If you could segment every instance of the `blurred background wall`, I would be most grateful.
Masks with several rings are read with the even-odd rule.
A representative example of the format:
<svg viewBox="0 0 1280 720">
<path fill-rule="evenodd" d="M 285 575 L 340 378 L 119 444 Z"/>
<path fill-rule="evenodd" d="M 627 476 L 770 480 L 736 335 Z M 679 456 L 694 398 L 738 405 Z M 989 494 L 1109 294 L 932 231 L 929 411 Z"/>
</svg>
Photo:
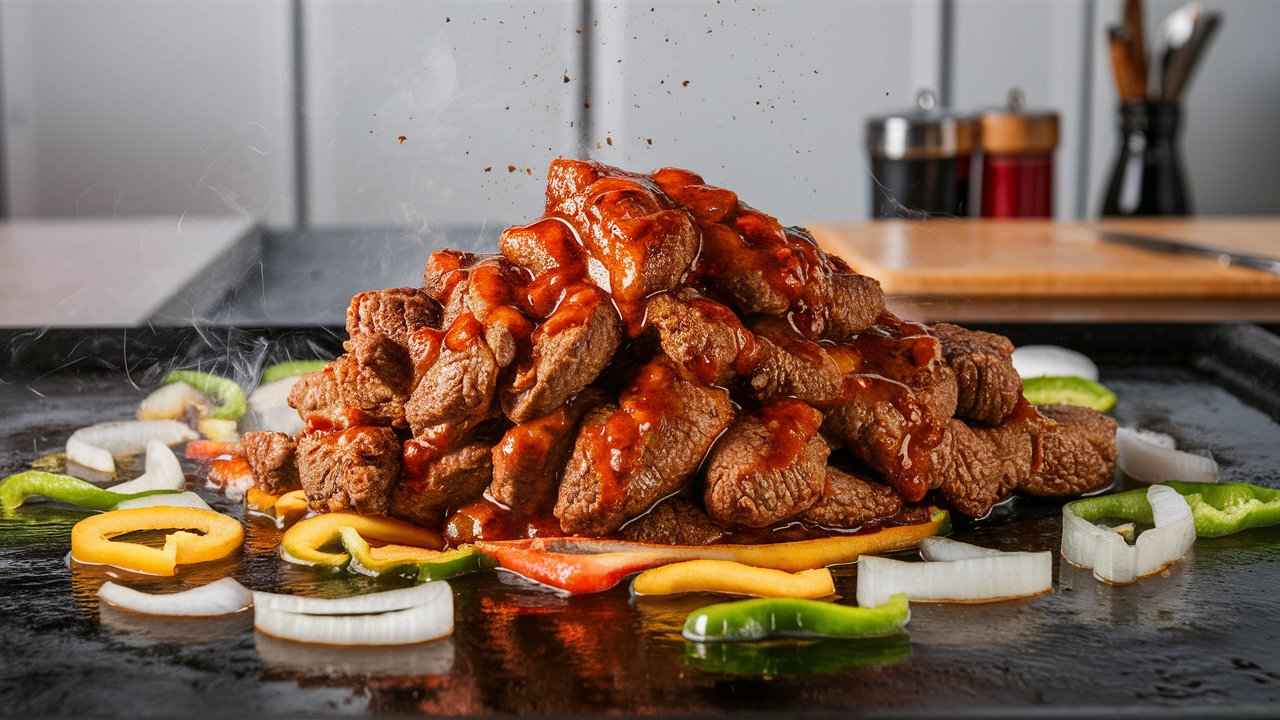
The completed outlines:
<svg viewBox="0 0 1280 720">
<path fill-rule="evenodd" d="M 1119 0 L 858 0 L 742 2 L 731 0 L 544 0 L 3 0 L 0 4 L 0 102 L 3 108 L 3 211 L 10 217 L 234 215 L 277 224 L 396 226 L 424 229 L 458 223 L 510 223 L 539 214 L 545 165 L 553 154 L 581 154 L 638 169 L 686 165 L 788 222 L 867 218 L 869 193 L 862 125 L 868 115 L 910 106 L 918 89 L 929 86 L 954 108 L 974 109 L 1003 103 L 1010 87 L 1021 87 L 1030 106 L 1057 108 L 1064 118 L 1054 191 L 1059 218 L 1096 215 L 1103 175 L 1115 149 L 1115 97 L 1102 40 L 1104 25 L 1119 18 Z M 1280 1 L 1220 0 L 1204 5 L 1224 11 L 1225 24 L 1189 94 L 1183 143 L 1196 209 L 1202 213 L 1280 213 L 1280 66 Z M 1175 0 L 1150 0 L 1149 27 L 1175 7 Z"/>
</svg>

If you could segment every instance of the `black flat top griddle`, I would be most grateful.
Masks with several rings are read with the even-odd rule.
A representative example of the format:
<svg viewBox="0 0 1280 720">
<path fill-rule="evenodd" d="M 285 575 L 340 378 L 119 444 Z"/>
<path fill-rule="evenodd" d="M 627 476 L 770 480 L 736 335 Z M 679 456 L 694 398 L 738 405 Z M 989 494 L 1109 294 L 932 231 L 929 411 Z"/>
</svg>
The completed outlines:
<svg viewBox="0 0 1280 720">
<path fill-rule="evenodd" d="M 685 642 L 678 633 L 685 614 L 714 598 L 630 601 L 626 589 L 567 599 L 482 574 L 453 581 L 457 618 L 453 638 L 398 650 L 355 650 L 295 645 L 254 634 L 249 613 L 217 621 L 154 620 L 99 607 L 95 595 L 105 570 L 64 564 L 75 513 L 35 506 L 0 522 L 0 713 L 20 715 L 330 715 L 373 712 L 458 714 L 747 713 L 1094 715 L 1271 715 L 1280 689 L 1280 527 L 1197 543 L 1190 559 L 1158 577 L 1119 589 L 1100 584 L 1088 573 L 1056 563 L 1054 593 L 1036 599 L 983 606 L 913 606 L 909 637 L 867 643 L 828 641 L 706 646 Z M 1280 340 L 1255 326 L 1034 326 L 997 327 L 1018 342 L 1054 342 L 1082 350 L 1101 362 L 1104 380 L 1119 395 L 1118 420 L 1173 434 L 1187 448 L 1212 450 L 1228 480 L 1280 485 Z M 337 333 L 326 329 L 204 330 L 14 332 L 0 338 L 0 474 L 23 470 L 38 456 L 61 449 L 70 430 L 96 421 L 130 417 L 146 389 L 167 366 L 199 359 L 233 373 L 274 353 L 337 348 Z M 182 570 L 178 580 L 129 578 L 140 589 L 177 589 L 230 573 L 252 588 L 333 595 L 387 584 L 291 566 L 275 556 L 277 530 L 251 520 L 242 558 Z M 956 537 L 1003 549 L 1057 550 L 1060 526 L 1058 503 L 1016 500 L 986 523 L 959 525 Z M 838 591 L 853 597 L 855 568 L 838 569 Z M 202 490 L 215 507 L 238 514 L 238 506 Z"/>
</svg>

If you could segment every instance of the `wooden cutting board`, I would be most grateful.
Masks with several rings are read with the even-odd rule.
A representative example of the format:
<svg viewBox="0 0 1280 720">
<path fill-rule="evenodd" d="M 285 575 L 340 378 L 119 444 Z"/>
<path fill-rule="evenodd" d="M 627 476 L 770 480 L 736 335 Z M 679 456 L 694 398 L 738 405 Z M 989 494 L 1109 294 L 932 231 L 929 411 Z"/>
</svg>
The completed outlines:
<svg viewBox="0 0 1280 720">
<path fill-rule="evenodd" d="M 1047 221 L 938 220 L 816 224 L 808 226 L 821 246 L 847 260 L 860 272 L 878 278 L 888 294 L 932 296 L 1144 298 L 1280 298 L 1280 277 L 1261 271 L 1225 266 L 1212 259 L 1151 251 L 1100 240 L 1100 229 L 1183 240 L 1280 259 L 1280 218 L 1259 219 L 1124 220 L 1095 223 L 1058 223 Z"/>
</svg>

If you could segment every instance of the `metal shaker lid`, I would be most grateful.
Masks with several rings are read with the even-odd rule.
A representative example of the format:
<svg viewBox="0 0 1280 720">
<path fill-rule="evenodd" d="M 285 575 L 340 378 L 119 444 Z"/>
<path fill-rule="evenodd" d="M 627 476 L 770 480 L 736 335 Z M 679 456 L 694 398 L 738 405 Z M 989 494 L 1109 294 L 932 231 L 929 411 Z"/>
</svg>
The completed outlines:
<svg viewBox="0 0 1280 720">
<path fill-rule="evenodd" d="M 984 111 L 979 118 L 981 129 L 981 145 L 984 152 L 996 154 L 1052 153 L 1059 143 L 1059 114 L 1054 110 L 1029 110 L 1025 108 L 1025 97 L 1020 89 L 1014 87 L 1009 94 L 1006 107 Z"/>
<path fill-rule="evenodd" d="M 867 147 L 871 156 L 892 159 L 946 158 L 971 155 L 977 134 L 977 119 L 971 116 L 957 114 L 937 107 L 937 99 L 932 91 L 925 89 L 916 94 L 916 108 L 869 118 L 865 127 Z"/>
</svg>

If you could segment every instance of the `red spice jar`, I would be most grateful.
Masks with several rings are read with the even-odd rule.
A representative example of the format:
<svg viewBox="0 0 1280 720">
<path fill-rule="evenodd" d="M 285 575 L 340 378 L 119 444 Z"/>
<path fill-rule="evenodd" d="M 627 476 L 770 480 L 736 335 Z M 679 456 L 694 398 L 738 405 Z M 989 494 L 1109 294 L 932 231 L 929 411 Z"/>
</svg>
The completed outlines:
<svg viewBox="0 0 1280 720">
<path fill-rule="evenodd" d="M 981 216 L 991 218 L 1050 218 L 1053 213 L 1053 191 L 1054 157 L 1059 139 L 1059 117 L 1055 111 L 1025 111 L 1021 91 L 1013 90 L 1007 108 L 983 112 L 979 118 L 982 159 L 982 179 Z"/>
</svg>

